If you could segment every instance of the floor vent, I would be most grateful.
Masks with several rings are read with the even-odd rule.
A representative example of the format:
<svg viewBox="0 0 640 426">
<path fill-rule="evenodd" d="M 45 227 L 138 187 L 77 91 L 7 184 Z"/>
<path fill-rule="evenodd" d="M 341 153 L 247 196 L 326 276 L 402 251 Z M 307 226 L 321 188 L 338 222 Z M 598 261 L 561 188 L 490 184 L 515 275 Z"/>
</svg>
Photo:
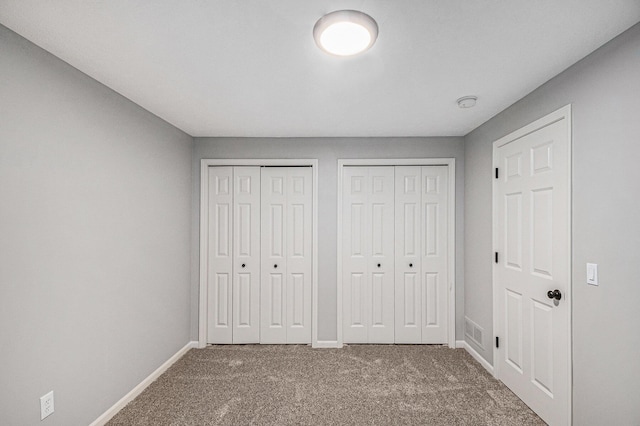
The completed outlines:
<svg viewBox="0 0 640 426">
<path fill-rule="evenodd" d="M 465 335 L 469 340 L 473 342 L 482 349 L 484 349 L 484 344 L 483 335 L 484 329 L 471 320 L 465 316 Z"/>
</svg>

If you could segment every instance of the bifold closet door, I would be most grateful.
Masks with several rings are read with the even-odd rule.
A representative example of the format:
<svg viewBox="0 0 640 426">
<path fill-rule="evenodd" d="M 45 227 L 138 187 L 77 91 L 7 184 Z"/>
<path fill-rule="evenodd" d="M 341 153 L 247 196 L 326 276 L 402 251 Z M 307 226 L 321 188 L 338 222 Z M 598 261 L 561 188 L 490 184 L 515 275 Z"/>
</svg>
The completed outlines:
<svg viewBox="0 0 640 426">
<path fill-rule="evenodd" d="M 448 170 L 446 166 L 396 166 L 395 194 L 396 206 L 395 223 L 395 271 L 395 343 L 425 343 L 438 344 L 447 342 L 448 322 L 448 233 Z"/>
<path fill-rule="evenodd" d="M 260 193 L 260 167 L 234 167 L 234 171 L 233 257 L 233 288 L 232 293 L 233 343 L 258 343 L 260 339 Z"/>
<path fill-rule="evenodd" d="M 260 167 L 210 167 L 208 171 L 209 175 L 208 238 L 209 254 L 208 275 L 208 343 L 259 343 L 260 276 Z"/>
<path fill-rule="evenodd" d="M 443 344 L 448 342 L 448 299 L 449 287 L 448 264 L 448 237 L 449 197 L 455 194 L 449 194 L 448 170 L 446 166 L 422 166 L 422 228 L 421 232 L 422 252 L 422 343 L 437 344 Z"/>
<path fill-rule="evenodd" d="M 310 167 L 262 167 L 261 172 L 261 250 L 262 254 L 261 271 L 261 322 L 260 343 L 311 343 L 311 335 L 312 211 L 312 171 Z"/>
<path fill-rule="evenodd" d="M 345 343 L 394 343 L 394 167 L 344 167 L 343 172 L 343 233 L 342 237 L 343 247 L 343 337 Z"/>
<path fill-rule="evenodd" d="M 208 202 L 208 231 L 207 240 L 209 248 L 208 252 L 207 313 L 207 343 L 233 343 L 232 312 L 233 239 L 232 234 L 233 202 L 233 167 L 208 167 L 208 183 L 209 187 Z"/>
<path fill-rule="evenodd" d="M 395 343 L 422 343 L 422 258 L 422 242 L 421 238 L 422 218 L 422 166 L 400 166 L 396 168 L 395 191 L 395 267 Z"/>
</svg>

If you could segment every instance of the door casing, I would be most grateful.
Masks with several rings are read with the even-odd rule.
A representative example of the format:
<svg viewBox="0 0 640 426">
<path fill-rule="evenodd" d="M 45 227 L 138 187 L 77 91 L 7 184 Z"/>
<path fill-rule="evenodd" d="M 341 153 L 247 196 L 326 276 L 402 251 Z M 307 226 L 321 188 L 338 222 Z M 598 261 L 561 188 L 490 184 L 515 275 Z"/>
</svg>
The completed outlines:
<svg viewBox="0 0 640 426">
<path fill-rule="evenodd" d="M 448 218 L 448 254 L 448 273 L 449 277 L 448 290 L 448 332 L 447 343 L 450 348 L 456 348 L 455 334 L 456 330 L 456 313 L 455 309 L 456 301 L 455 256 L 456 251 L 455 238 L 455 218 L 456 214 L 455 205 L 455 158 L 398 158 L 396 159 L 338 159 L 337 216 L 337 287 L 336 295 L 337 299 L 337 347 L 343 347 L 343 333 L 342 326 L 343 316 L 342 311 L 343 307 L 342 298 L 343 290 L 342 273 L 343 269 L 342 258 L 342 243 L 343 225 L 342 221 L 343 213 L 343 172 L 345 166 L 402 166 L 406 165 L 425 166 L 431 165 L 438 166 L 448 166 L 448 189 L 449 193 Z"/>
<path fill-rule="evenodd" d="M 204 348 L 207 343 L 207 315 L 208 311 L 207 294 L 207 288 L 208 274 L 207 261 L 209 253 L 207 239 L 208 231 L 207 214 L 209 190 L 208 170 L 209 166 L 279 166 L 283 167 L 300 166 L 310 166 L 312 170 L 312 189 L 313 193 L 312 206 L 312 316 L 312 347 L 318 347 L 317 329 L 318 277 L 318 234 L 317 230 L 318 206 L 318 159 L 201 159 L 200 197 L 200 276 L 199 285 L 198 348 Z"/>
<path fill-rule="evenodd" d="M 573 209 L 572 198 L 572 182 L 573 178 L 572 163 L 572 136 L 571 113 L 571 103 L 493 142 L 493 170 L 499 167 L 498 148 L 563 119 L 567 121 L 568 165 L 568 198 L 568 253 L 566 253 L 566 260 L 569 273 L 567 286 L 569 290 L 569 297 L 563 299 L 563 303 L 567 303 L 569 319 L 568 360 L 568 388 L 569 392 L 568 399 L 569 403 L 567 408 L 568 424 L 572 424 L 572 398 L 573 394 L 572 383 L 572 294 L 572 237 L 572 213 Z M 497 180 L 492 171 L 492 224 L 493 252 L 497 251 L 498 244 L 497 237 L 498 222 L 497 213 Z M 492 266 L 493 308 L 492 312 L 494 340 L 496 336 L 496 331 L 502 329 L 501 324 L 502 319 L 498 317 L 497 309 L 499 294 L 496 278 L 496 265 L 494 262 Z M 500 363 L 496 362 L 500 356 L 499 351 L 494 342 L 493 347 L 493 373 L 495 378 L 500 379 Z"/>
</svg>

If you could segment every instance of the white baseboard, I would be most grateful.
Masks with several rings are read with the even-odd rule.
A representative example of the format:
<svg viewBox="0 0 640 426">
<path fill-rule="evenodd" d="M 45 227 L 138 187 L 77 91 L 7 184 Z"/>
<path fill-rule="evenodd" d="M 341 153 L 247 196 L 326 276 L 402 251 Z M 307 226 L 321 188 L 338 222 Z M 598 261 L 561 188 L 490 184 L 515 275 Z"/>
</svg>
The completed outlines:
<svg viewBox="0 0 640 426">
<path fill-rule="evenodd" d="M 312 344 L 313 349 L 314 348 L 338 348 L 341 346 L 339 346 L 337 341 L 317 341 Z"/>
<path fill-rule="evenodd" d="M 460 340 L 456 342 L 456 348 L 463 348 L 477 361 L 494 377 L 494 370 L 492 365 L 487 361 L 470 345 L 465 341 Z"/>
<path fill-rule="evenodd" d="M 172 365 L 184 355 L 189 349 L 198 347 L 198 341 L 192 341 L 188 343 L 175 354 L 148 376 L 117 402 L 93 422 L 89 426 L 103 426 L 114 416 L 131 401 L 134 399 L 146 388 L 161 375 Z"/>
</svg>

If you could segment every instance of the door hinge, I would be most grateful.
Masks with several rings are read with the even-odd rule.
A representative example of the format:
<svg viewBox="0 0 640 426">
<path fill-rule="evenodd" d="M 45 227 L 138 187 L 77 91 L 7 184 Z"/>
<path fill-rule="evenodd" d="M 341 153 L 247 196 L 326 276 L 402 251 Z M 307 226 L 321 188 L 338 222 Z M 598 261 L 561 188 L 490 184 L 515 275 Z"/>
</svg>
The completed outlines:
<svg viewBox="0 0 640 426">
<path fill-rule="evenodd" d="M 495 178 L 498 179 L 499 177 L 499 169 L 497 168 L 495 168 Z"/>
<path fill-rule="evenodd" d="M 495 342 L 496 348 L 499 348 L 499 338 L 497 335 L 495 338 Z"/>
<path fill-rule="evenodd" d="M 499 256 L 498 252 L 495 252 L 495 263 L 498 263 L 499 261 Z"/>
</svg>

